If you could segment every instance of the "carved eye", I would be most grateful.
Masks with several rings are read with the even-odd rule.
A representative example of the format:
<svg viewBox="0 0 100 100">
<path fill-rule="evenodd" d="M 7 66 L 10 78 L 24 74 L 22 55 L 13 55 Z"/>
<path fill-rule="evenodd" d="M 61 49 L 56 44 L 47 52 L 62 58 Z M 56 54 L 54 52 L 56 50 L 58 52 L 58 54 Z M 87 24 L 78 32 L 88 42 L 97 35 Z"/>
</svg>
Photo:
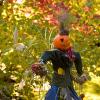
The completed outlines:
<svg viewBox="0 0 100 100">
<path fill-rule="evenodd" d="M 62 43 L 64 40 L 64 39 L 60 39 Z"/>
</svg>

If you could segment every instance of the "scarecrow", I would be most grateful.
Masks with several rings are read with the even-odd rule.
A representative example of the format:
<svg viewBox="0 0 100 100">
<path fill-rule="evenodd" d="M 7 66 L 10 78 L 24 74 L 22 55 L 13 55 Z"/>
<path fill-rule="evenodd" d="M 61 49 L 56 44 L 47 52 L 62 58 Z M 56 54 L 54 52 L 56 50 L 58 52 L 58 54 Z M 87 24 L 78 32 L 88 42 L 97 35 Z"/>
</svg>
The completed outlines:
<svg viewBox="0 0 100 100">
<path fill-rule="evenodd" d="M 76 81 L 81 84 L 85 82 L 87 79 L 87 78 L 83 71 L 82 66 L 82 62 L 81 57 L 79 53 L 80 52 L 75 52 L 72 48 L 72 44 L 71 46 L 69 35 L 68 37 L 69 31 L 65 29 L 63 29 L 58 33 L 60 34 L 56 35 L 53 41 L 54 49 L 46 51 L 44 51 L 38 64 L 33 64 L 32 67 L 33 72 L 34 72 L 38 75 L 44 76 L 48 72 L 46 72 L 45 68 L 42 67 L 49 61 L 53 62 L 52 63 L 53 69 L 54 71 L 51 83 L 50 82 L 51 87 L 47 93 L 45 97 L 45 100 L 59 100 L 59 98 L 63 97 L 64 99 L 62 100 L 72 100 L 73 97 L 73 100 L 81 100 L 80 96 L 79 98 L 73 87 L 72 80 L 73 82 L 73 78 L 75 80 L 71 74 L 71 69 L 74 63 L 76 68 L 78 75 L 81 77 L 77 80 Z"/>
</svg>

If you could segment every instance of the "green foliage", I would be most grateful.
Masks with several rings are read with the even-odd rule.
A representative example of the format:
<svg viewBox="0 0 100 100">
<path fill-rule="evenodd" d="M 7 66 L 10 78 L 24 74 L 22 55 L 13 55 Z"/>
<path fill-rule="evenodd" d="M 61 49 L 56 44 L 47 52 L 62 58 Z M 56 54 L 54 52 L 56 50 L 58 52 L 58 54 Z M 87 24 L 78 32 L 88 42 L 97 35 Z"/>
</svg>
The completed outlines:
<svg viewBox="0 0 100 100">
<path fill-rule="evenodd" d="M 39 96 L 35 96 L 41 94 L 41 99 L 44 94 L 46 91 L 40 93 L 39 91 L 34 91 L 39 88 L 42 87 L 43 83 L 48 82 L 48 79 L 44 78 L 42 79 L 39 77 L 32 74 L 31 69 L 31 64 L 37 62 L 39 59 L 43 51 L 51 49 L 52 45 L 52 42 L 53 38 L 58 31 L 58 27 L 59 27 L 56 22 L 56 11 L 55 9 L 51 7 L 53 3 L 55 3 L 53 4 L 60 2 L 57 0 L 48 0 L 48 2 L 43 2 L 43 4 L 39 5 L 39 0 L 21 0 L 24 2 L 20 3 L 19 4 L 18 0 L 13 1 L 15 2 L 6 2 L 9 1 L 11 0 L 6 0 L 1 4 L 0 5 L 0 56 L 0 99 L 4 99 L 9 100 L 12 98 L 14 99 L 31 100 L 33 99 L 38 100 Z M 96 74 L 95 78 L 99 77 L 100 79 L 100 51 L 100 27 L 99 29 L 100 23 L 99 19 L 100 17 L 99 4 L 99 0 L 75 0 L 65 1 L 63 0 L 64 3 L 68 8 L 67 12 L 68 16 L 67 20 L 65 21 L 65 25 L 69 27 L 70 29 L 70 37 L 71 37 L 74 48 L 81 53 L 83 62 L 84 70 L 90 75 L 91 79 L 94 79 L 92 75 Z M 93 87 L 95 91 L 93 92 L 100 94 L 98 90 L 100 86 L 96 81 L 92 82 L 87 82 L 86 86 L 90 88 L 88 89 L 85 88 L 83 89 L 89 92 L 92 92 L 88 90 L 93 86 Z M 52 71 L 51 65 L 48 65 L 48 68 Z M 91 87 L 87 86 L 91 83 Z M 16 39 L 17 43 L 14 43 L 15 40 Z M 49 77 L 53 76 L 52 75 L 51 73 Z M 15 34 L 15 39 L 13 38 Z"/>
</svg>

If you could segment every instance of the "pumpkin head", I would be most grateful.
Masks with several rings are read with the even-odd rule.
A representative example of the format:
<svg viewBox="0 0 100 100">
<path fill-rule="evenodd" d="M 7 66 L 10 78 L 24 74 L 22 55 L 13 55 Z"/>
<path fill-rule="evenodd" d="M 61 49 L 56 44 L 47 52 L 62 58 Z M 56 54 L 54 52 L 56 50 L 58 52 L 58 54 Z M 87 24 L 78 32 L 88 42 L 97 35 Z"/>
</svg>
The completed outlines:
<svg viewBox="0 0 100 100">
<path fill-rule="evenodd" d="M 56 35 L 53 41 L 53 44 L 55 48 L 62 50 L 66 50 L 71 47 L 71 45 L 70 40 L 68 35 L 65 35 L 60 34 Z"/>
</svg>

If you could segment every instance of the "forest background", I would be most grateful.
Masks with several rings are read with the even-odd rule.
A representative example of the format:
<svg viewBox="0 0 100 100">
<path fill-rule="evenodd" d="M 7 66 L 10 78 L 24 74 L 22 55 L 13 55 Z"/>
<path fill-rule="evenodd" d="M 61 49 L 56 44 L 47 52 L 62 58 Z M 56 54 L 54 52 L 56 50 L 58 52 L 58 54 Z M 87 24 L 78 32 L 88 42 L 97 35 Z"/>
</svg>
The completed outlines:
<svg viewBox="0 0 100 100">
<path fill-rule="evenodd" d="M 38 61 L 42 53 L 46 50 L 50 50 L 52 47 L 52 41 L 54 37 L 58 32 L 59 30 L 57 16 L 63 15 L 62 14 L 61 9 L 65 9 L 67 18 L 65 21 L 65 25 L 70 31 L 70 36 L 74 49 L 80 52 L 82 58 L 84 69 L 84 71 L 88 74 L 89 78 L 89 79 L 86 83 L 81 86 L 75 83 L 75 87 L 78 93 L 78 94 L 83 93 L 87 96 L 83 99 L 86 100 L 100 100 L 100 45 L 100 0 L 0 0 L 0 99 L 3 100 L 42 100 L 45 94 L 49 87 L 48 81 L 49 83 L 50 79 L 46 78 L 47 77 L 41 78 L 33 74 L 31 70 L 31 64 L 32 64 Z M 52 73 L 52 69 L 50 64 L 46 65 Z M 53 76 L 51 72 L 50 77 Z"/>
</svg>

